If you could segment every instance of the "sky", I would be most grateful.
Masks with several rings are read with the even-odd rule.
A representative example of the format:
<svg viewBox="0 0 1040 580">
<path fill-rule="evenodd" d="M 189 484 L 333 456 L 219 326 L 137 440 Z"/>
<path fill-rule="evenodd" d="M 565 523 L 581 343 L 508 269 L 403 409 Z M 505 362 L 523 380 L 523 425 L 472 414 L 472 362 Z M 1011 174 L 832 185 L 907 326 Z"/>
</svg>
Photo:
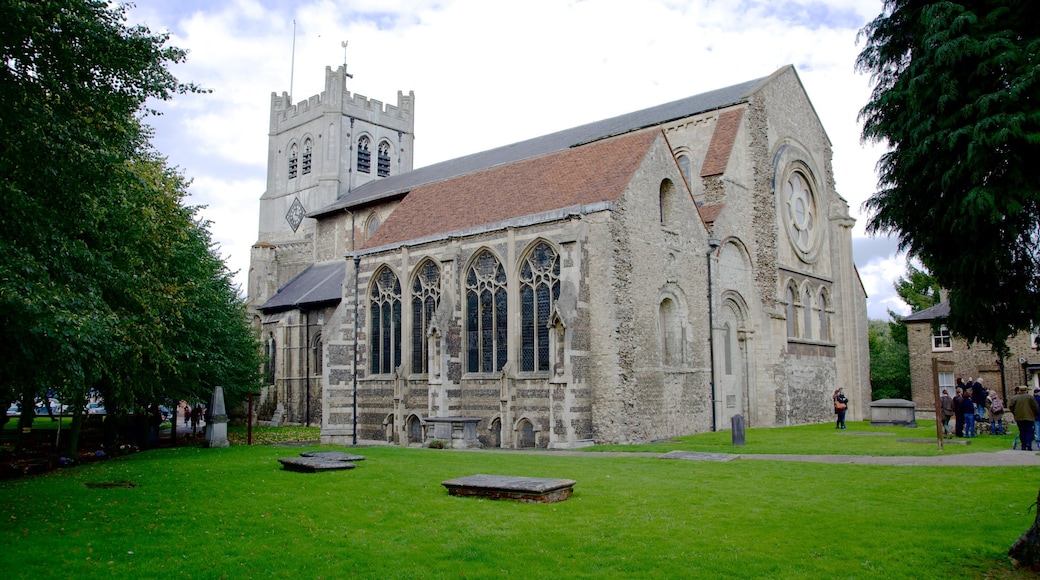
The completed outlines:
<svg viewBox="0 0 1040 580">
<path fill-rule="evenodd" d="M 189 50 L 187 61 L 171 68 L 181 81 L 197 83 L 213 92 L 178 96 L 156 106 L 164 114 L 149 118 L 155 147 L 192 180 L 188 204 L 201 205 L 215 242 L 244 294 L 250 249 L 257 239 L 259 200 L 265 189 L 271 93 L 289 92 L 297 103 L 324 90 L 325 68 L 348 64 L 348 91 L 395 105 L 398 91 L 415 93 L 415 168 L 766 76 L 785 65 L 793 63 L 832 142 L 836 187 L 857 220 L 853 233 L 854 258 L 868 297 L 868 316 L 873 319 L 888 319 L 887 311 L 910 313 L 891 286 L 905 271 L 905 256 L 897 254 L 894 238 L 867 238 L 862 204 L 876 189 L 876 163 L 884 146 L 862 143 L 857 115 L 871 94 L 870 77 L 855 70 L 858 31 L 881 12 L 882 0 L 522 0 L 137 0 L 128 21 L 170 35 L 169 44 Z"/>
</svg>

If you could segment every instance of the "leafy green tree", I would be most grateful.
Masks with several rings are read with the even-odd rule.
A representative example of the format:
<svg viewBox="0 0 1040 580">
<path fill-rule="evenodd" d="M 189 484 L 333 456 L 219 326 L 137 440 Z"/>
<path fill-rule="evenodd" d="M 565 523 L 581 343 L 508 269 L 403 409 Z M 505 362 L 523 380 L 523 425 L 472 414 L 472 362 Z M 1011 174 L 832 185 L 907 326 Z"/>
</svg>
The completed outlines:
<svg viewBox="0 0 1040 580">
<path fill-rule="evenodd" d="M 147 99 L 166 99 L 198 87 L 179 83 L 167 68 L 185 58 L 185 51 L 166 46 L 167 35 L 125 25 L 126 7 L 101 0 L 15 0 L 0 3 L 0 201 L 0 346 L 7 356 L 0 358 L 0 399 L 16 398 L 22 402 L 21 425 L 31 425 L 34 398 L 47 391 L 55 391 L 79 413 L 89 388 L 101 390 L 111 413 L 199 391 L 220 383 L 235 394 L 256 382 L 258 349 L 229 275 L 212 248 L 208 230 L 183 203 L 186 183 L 151 150 L 149 129 L 142 121 Z"/>
<path fill-rule="evenodd" d="M 867 226 L 870 233 L 895 233 L 902 249 L 920 260 L 950 294 L 951 313 L 947 322 L 952 332 L 970 340 L 990 344 L 999 354 L 1007 355 L 1006 338 L 1040 320 L 1040 164 L 1040 62 L 1040 3 L 1011 0 L 920 2 L 908 0 L 885 0 L 883 12 L 860 32 L 866 43 L 856 62 L 859 69 L 872 74 L 873 94 L 861 111 L 863 140 L 886 143 L 891 148 L 879 161 L 879 189 L 865 204 L 872 214 Z"/>
<path fill-rule="evenodd" d="M 868 324 L 868 342 L 870 357 L 870 377 L 873 399 L 897 398 L 910 399 L 910 371 L 907 345 L 893 338 L 891 325 L 887 321 L 877 320 L 870 320 Z"/>
</svg>

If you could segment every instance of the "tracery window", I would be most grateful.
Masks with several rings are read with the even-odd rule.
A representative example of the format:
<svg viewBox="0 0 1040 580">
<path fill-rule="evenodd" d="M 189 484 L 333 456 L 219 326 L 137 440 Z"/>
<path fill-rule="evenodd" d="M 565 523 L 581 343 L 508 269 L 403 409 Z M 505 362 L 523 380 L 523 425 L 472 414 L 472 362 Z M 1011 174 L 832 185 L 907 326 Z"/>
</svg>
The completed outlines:
<svg viewBox="0 0 1040 580">
<path fill-rule="evenodd" d="M 364 173 L 370 173 L 371 158 L 370 149 L 370 140 L 367 136 L 363 136 L 358 139 L 357 164 L 357 171 Z"/>
<path fill-rule="evenodd" d="M 784 213 L 788 231 L 793 247 L 800 258 L 805 261 L 809 261 L 813 253 L 818 235 L 818 224 L 816 199 L 809 181 L 802 173 L 796 171 L 791 173 L 784 187 L 784 199 L 786 203 L 786 208 Z"/>
<path fill-rule="evenodd" d="M 440 273 L 438 267 L 431 261 L 427 260 L 421 264 L 413 282 L 412 295 L 412 373 L 428 374 L 428 333 L 431 319 L 439 303 L 440 295 Z"/>
<path fill-rule="evenodd" d="M 380 177 L 385 177 L 390 175 L 390 144 L 386 141 L 381 141 L 378 146 L 377 161 L 377 175 Z"/>
<path fill-rule="evenodd" d="M 504 367 L 507 357 L 507 299 L 505 271 L 495 256 L 488 250 L 483 250 L 469 269 L 466 279 L 466 306 L 467 372 L 498 372 Z"/>
<path fill-rule="evenodd" d="M 302 174 L 308 174 L 311 172 L 312 162 L 312 142 L 309 138 L 304 141 L 302 160 Z"/>
<path fill-rule="evenodd" d="M 523 262 L 520 273 L 521 346 L 520 357 L 520 371 L 549 371 L 549 333 L 548 320 L 554 304 L 559 297 L 560 287 L 560 267 L 558 255 L 549 243 L 539 242 Z"/>
<path fill-rule="evenodd" d="M 290 148 L 288 163 L 288 179 L 294 179 L 297 177 L 298 167 L 298 148 L 296 144 L 292 144 Z"/>
<path fill-rule="evenodd" d="M 390 374 L 401 364 L 401 284 L 390 268 L 384 266 L 375 274 L 370 296 L 370 309 L 371 373 L 376 374 Z"/>
</svg>

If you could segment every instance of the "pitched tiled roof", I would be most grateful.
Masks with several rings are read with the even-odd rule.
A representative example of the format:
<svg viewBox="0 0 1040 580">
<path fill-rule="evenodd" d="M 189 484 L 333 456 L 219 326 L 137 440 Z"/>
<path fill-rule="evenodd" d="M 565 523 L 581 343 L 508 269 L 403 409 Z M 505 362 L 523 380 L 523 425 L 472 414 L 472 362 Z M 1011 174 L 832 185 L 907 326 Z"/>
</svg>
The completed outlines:
<svg viewBox="0 0 1040 580">
<path fill-rule="evenodd" d="M 706 177 L 723 174 L 727 168 L 743 114 L 743 108 L 722 112 L 716 124 L 702 167 L 700 177 Z"/>
<path fill-rule="evenodd" d="M 704 205 L 697 208 L 704 223 L 707 224 L 714 223 L 726 205 L 724 201 L 716 204 Z"/>
<path fill-rule="evenodd" d="M 944 301 L 936 305 L 909 315 L 903 318 L 903 322 L 925 322 L 949 317 L 950 311 L 949 301 Z"/>
<path fill-rule="evenodd" d="M 336 261 L 314 264 L 295 277 L 258 309 L 266 313 L 336 302 L 342 299 L 342 284 L 344 277 L 346 265 L 345 259 Z"/>
<path fill-rule="evenodd" d="M 335 202 L 307 215 L 314 217 L 404 194 L 416 187 L 563 150 L 586 143 L 646 128 L 746 101 L 760 83 L 786 70 L 790 64 L 767 77 L 760 78 L 619 116 L 607 119 L 424 167 L 408 172 L 369 182 L 347 193 L 342 193 Z"/>
<path fill-rule="evenodd" d="M 435 235 L 463 231 L 475 227 L 577 206 L 615 200 L 623 191 L 642 162 L 654 140 L 663 137 L 659 130 L 648 130 L 601 141 L 415 188 L 400 203 L 362 248 L 369 249 Z"/>
</svg>

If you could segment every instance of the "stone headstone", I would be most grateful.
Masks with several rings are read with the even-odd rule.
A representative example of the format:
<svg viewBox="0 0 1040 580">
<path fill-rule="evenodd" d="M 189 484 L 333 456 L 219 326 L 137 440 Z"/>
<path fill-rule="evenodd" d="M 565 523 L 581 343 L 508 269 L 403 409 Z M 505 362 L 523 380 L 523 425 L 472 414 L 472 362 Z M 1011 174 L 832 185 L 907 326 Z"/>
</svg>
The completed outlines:
<svg viewBox="0 0 1040 580">
<path fill-rule="evenodd" d="M 225 447 L 229 447 L 229 441 L 227 437 L 227 426 L 228 418 L 226 414 L 222 387 L 216 386 L 214 389 L 209 408 L 206 410 L 209 416 L 206 422 L 205 431 L 205 446 L 210 448 Z"/>
<path fill-rule="evenodd" d="M 743 416 L 740 413 L 731 417 L 732 446 L 745 446 L 745 424 Z"/>
</svg>

